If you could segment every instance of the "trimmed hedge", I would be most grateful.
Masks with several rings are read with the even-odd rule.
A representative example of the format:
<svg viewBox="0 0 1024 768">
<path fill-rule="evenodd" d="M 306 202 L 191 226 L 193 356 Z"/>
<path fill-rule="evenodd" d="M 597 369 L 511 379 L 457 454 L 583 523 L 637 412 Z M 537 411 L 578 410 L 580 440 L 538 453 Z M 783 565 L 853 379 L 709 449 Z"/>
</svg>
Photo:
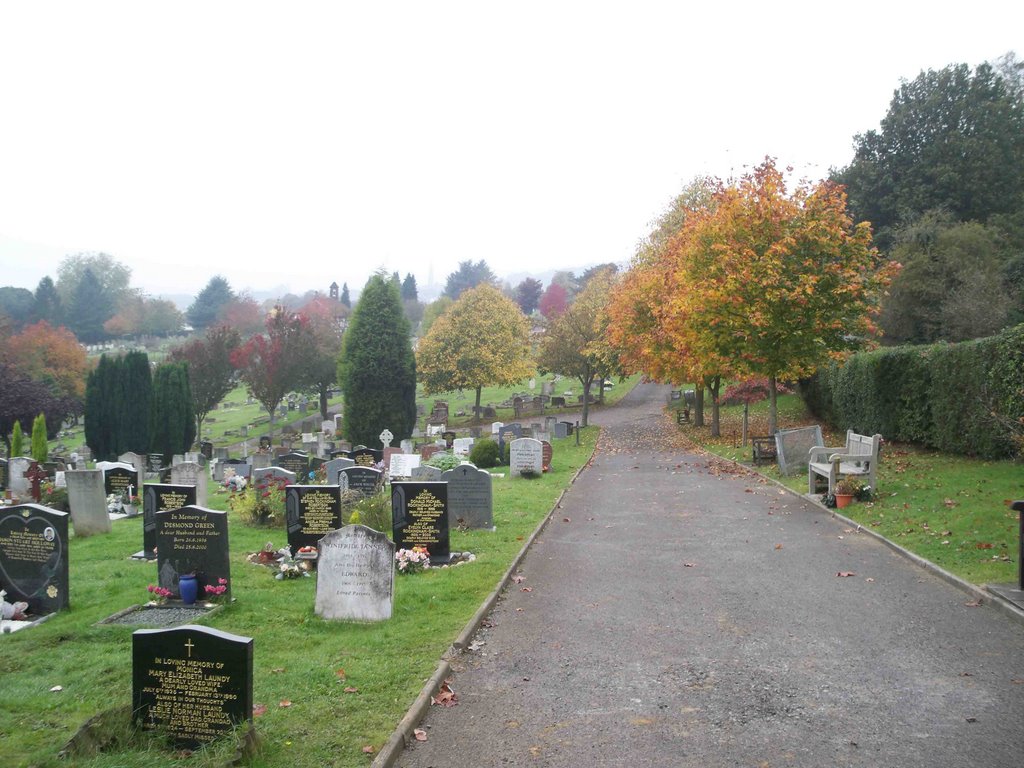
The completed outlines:
<svg viewBox="0 0 1024 768">
<path fill-rule="evenodd" d="M 811 413 L 840 430 L 851 429 L 864 434 L 881 433 L 886 439 L 926 445 L 948 453 L 993 458 L 1005 458 L 1020 452 L 1024 421 L 1024 324 L 991 337 L 955 344 L 893 347 L 853 355 L 842 363 L 833 363 L 799 384 L 801 393 Z"/>
</svg>

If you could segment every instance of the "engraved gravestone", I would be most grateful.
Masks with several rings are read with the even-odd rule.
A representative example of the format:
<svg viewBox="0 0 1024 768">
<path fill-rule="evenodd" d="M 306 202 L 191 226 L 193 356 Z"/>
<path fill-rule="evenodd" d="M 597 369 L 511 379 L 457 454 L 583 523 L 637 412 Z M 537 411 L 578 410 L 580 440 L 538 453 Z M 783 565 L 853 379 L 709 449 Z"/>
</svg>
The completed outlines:
<svg viewBox="0 0 1024 768">
<path fill-rule="evenodd" d="M 342 469 L 346 467 L 354 466 L 354 460 L 344 457 L 333 458 L 325 463 L 326 481 L 328 485 L 340 485 L 340 481 L 339 476 Z"/>
<path fill-rule="evenodd" d="M 357 466 L 366 466 L 371 467 L 383 460 L 383 451 L 364 447 L 353 450 L 351 453 L 351 457 Z"/>
<path fill-rule="evenodd" d="M 421 458 L 418 454 L 405 454 L 397 453 L 391 456 L 391 461 L 389 467 L 389 478 L 393 479 L 398 478 L 410 478 L 415 468 L 420 466 Z"/>
<path fill-rule="evenodd" d="M 143 487 L 143 549 L 131 556 L 136 559 L 155 559 L 157 543 L 156 538 L 156 513 L 197 504 L 196 489 L 194 485 L 150 484 Z"/>
<path fill-rule="evenodd" d="M 22 498 L 27 496 L 30 488 L 30 484 L 25 475 L 29 468 L 32 462 L 32 458 L 22 457 L 10 457 L 8 464 L 8 486 L 15 498 Z"/>
<path fill-rule="evenodd" d="M 65 472 L 65 481 L 68 493 L 68 502 L 71 519 L 76 537 L 110 533 L 112 529 L 107 507 L 102 470 L 77 470 Z"/>
<path fill-rule="evenodd" d="M 201 626 L 185 625 L 177 628 L 136 630 L 132 635 L 132 720 L 144 728 L 163 728 L 179 747 L 193 749 L 231 732 L 238 724 L 252 720 L 253 698 L 253 639 Z"/>
<path fill-rule="evenodd" d="M 104 491 L 107 496 L 114 495 L 120 498 L 129 494 L 129 486 L 131 486 L 131 495 L 139 495 L 138 475 L 133 465 L 119 462 L 97 462 L 96 468 L 103 471 L 104 483 Z"/>
<path fill-rule="evenodd" d="M 451 523 L 468 528 L 494 530 L 492 478 L 489 472 L 481 470 L 470 464 L 464 464 L 443 473 L 440 479 L 448 483 L 448 516 Z"/>
<path fill-rule="evenodd" d="M 555 439 L 562 439 L 566 438 L 568 434 L 566 422 L 555 422 L 553 430 Z"/>
<path fill-rule="evenodd" d="M 0 507 L 0 587 L 6 590 L 8 602 L 27 601 L 31 613 L 39 615 L 47 614 L 60 610 L 68 605 L 68 514 L 35 504 L 21 504 L 10 507 Z"/>
<path fill-rule="evenodd" d="M 204 506 L 208 499 L 208 471 L 196 462 L 182 462 L 172 467 L 170 479 L 172 485 L 196 485 L 196 503 L 200 506 Z"/>
<path fill-rule="evenodd" d="M 340 486 L 306 485 L 293 485 L 287 487 L 285 497 L 287 538 L 293 557 L 300 547 L 310 546 L 317 547 L 320 539 L 331 531 L 342 527 Z"/>
<path fill-rule="evenodd" d="M 449 525 L 447 505 L 447 484 L 443 482 L 418 481 L 414 482 L 396 482 L 392 484 L 392 506 L 393 538 L 397 549 L 410 549 L 417 546 L 426 547 L 430 555 L 431 563 L 443 564 L 450 561 Z"/>
<path fill-rule="evenodd" d="M 442 470 L 437 467 L 425 464 L 421 464 L 411 469 L 411 479 L 421 481 L 441 481 Z"/>
<path fill-rule="evenodd" d="M 340 485 L 343 491 L 348 490 L 357 491 L 366 496 L 371 496 L 377 493 L 383 480 L 383 472 L 373 467 L 357 466 L 343 468 L 340 472 Z"/>
<path fill-rule="evenodd" d="M 327 534 L 320 540 L 315 603 L 315 612 L 322 618 L 329 620 L 380 621 L 390 619 L 392 614 L 395 561 L 395 546 L 385 534 L 361 525 L 349 525 Z"/>
<path fill-rule="evenodd" d="M 526 475 L 540 475 L 543 470 L 543 450 L 541 442 L 532 438 L 519 438 L 511 442 L 509 452 L 509 469 L 511 477 Z"/>
<path fill-rule="evenodd" d="M 146 462 L 146 457 L 142 455 L 132 452 L 127 452 L 118 456 L 118 462 L 127 464 L 133 467 L 136 473 L 136 481 L 133 482 L 135 495 L 141 495 L 141 488 L 145 478 Z"/>
<path fill-rule="evenodd" d="M 195 574 L 200 597 L 204 595 L 205 586 L 218 586 L 222 578 L 227 588 L 223 598 L 229 599 L 231 592 L 227 513 L 193 505 L 156 513 L 157 560 L 159 585 L 177 595 L 179 578 L 183 574 Z"/>
<path fill-rule="evenodd" d="M 283 481 L 288 484 L 294 484 L 296 480 L 296 475 L 280 467 L 275 466 L 271 466 L 266 468 L 253 469 L 252 476 L 252 482 L 258 485 L 262 485 L 272 481 Z"/>
<path fill-rule="evenodd" d="M 276 465 L 286 470 L 295 474 L 296 478 L 300 481 L 307 479 L 309 468 L 309 459 L 308 454 L 297 452 L 289 452 L 278 457 Z"/>
<path fill-rule="evenodd" d="M 468 456 L 475 441 L 473 437 L 463 437 L 461 438 L 456 438 L 453 442 L 452 450 L 454 455 L 459 456 Z"/>
</svg>

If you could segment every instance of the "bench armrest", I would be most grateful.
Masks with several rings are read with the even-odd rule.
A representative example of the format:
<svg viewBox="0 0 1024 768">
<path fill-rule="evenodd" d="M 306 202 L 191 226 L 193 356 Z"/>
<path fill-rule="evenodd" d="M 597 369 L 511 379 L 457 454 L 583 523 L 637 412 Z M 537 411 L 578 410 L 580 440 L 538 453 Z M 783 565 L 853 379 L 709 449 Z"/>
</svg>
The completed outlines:
<svg viewBox="0 0 1024 768">
<path fill-rule="evenodd" d="M 834 453 L 829 456 L 828 460 L 830 463 L 843 462 L 859 462 L 868 464 L 875 459 L 871 454 L 854 454 Z"/>
<path fill-rule="evenodd" d="M 814 462 L 817 456 L 827 457 L 835 452 L 844 450 L 846 448 L 831 448 L 823 446 L 814 446 L 809 449 L 809 461 Z"/>
</svg>

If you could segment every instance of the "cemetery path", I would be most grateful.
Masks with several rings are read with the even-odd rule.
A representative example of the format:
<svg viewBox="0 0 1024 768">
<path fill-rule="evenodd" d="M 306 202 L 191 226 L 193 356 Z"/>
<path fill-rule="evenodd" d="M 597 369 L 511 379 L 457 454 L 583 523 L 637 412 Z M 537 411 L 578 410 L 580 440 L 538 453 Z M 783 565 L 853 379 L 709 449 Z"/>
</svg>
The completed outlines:
<svg viewBox="0 0 1024 768">
<path fill-rule="evenodd" d="M 971 607 L 969 596 L 824 513 L 820 508 L 750 474 L 694 452 L 662 412 L 668 388 L 642 384 L 617 407 L 596 415 L 604 429 L 598 450 L 522 563 L 523 583 L 511 585 L 479 636 L 480 649 L 453 660 L 452 686 L 460 701 L 454 708 L 432 708 L 421 725 L 429 739 L 406 748 L 395 764 L 409 768 L 475 766 L 1017 766 L 1024 744 L 1024 635 L 1019 624 L 986 607 Z"/>
</svg>

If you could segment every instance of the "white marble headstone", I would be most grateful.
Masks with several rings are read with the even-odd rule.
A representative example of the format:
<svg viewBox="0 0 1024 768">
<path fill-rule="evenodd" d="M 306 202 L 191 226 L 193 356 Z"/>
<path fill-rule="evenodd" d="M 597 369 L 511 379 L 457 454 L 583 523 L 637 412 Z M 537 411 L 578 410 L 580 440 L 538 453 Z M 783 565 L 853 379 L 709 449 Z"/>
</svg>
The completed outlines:
<svg viewBox="0 0 1024 768">
<path fill-rule="evenodd" d="M 327 620 L 378 621 L 390 619 L 392 614 L 394 573 L 395 569 L 395 545 L 385 534 L 361 525 L 350 525 L 338 530 L 332 531 L 319 540 L 315 610 L 318 616 Z"/>
</svg>

